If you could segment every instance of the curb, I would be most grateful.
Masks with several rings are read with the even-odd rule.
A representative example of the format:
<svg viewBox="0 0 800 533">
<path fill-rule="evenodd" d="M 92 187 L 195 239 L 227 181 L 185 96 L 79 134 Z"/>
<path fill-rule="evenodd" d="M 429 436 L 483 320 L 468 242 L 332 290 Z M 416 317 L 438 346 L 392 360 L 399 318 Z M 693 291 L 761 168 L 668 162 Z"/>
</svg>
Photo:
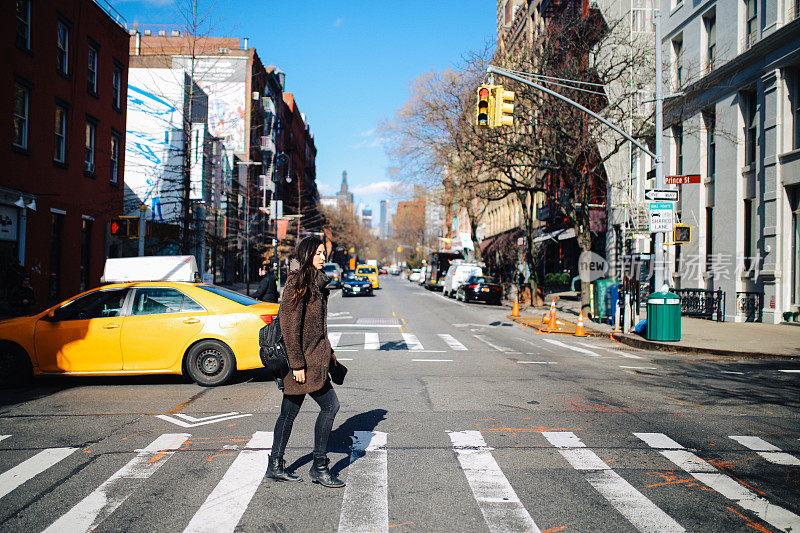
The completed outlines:
<svg viewBox="0 0 800 533">
<path fill-rule="evenodd" d="M 635 348 L 665 352 L 682 353 L 693 355 L 715 355 L 733 357 L 751 358 L 760 359 L 791 359 L 800 358 L 800 354 L 794 355 L 788 355 L 772 354 L 756 352 L 747 352 L 732 350 L 728 350 L 713 348 L 706 348 L 668 344 L 624 335 L 623 333 L 612 334 L 613 339 L 621 343 Z"/>
<path fill-rule="evenodd" d="M 527 328 L 533 329 L 541 333 L 547 334 L 574 335 L 574 331 L 577 325 L 563 320 L 559 320 L 566 325 L 572 326 L 573 330 L 571 331 L 550 331 L 544 327 L 540 327 L 542 324 L 529 323 L 524 320 L 534 320 L 541 321 L 541 318 L 533 317 L 516 317 L 509 315 L 506 318 L 515 322 Z M 605 336 L 608 334 L 590 328 L 585 326 L 586 336 Z"/>
</svg>

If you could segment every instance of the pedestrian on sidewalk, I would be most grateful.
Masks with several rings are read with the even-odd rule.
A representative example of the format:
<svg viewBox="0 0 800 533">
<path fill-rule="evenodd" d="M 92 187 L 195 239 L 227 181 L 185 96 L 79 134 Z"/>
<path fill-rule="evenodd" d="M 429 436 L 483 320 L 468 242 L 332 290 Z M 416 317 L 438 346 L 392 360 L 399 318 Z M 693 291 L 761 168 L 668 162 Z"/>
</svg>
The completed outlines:
<svg viewBox="0 0 800 533">
<path fill-rule="evenodd" d="M 268 261 L 262 268 L 259 273 L 262 277 L 257 290 L 253 297 L 264 302 L 278 303 L 279 297 L 277 283 L 277 279 L 274 273 L 272 263 Z"/>
<path fill-rule="evenodd" d="M 295 420 L 306 394 L 310 395 L 321 408 L 315 424 L 313 459 L 310 475 L 313 482 L 332 488 L 339 488 L 346 485 L 328 469 L 327 445 L 335 416 L 339 409 L 339 401 L 328 376 L 330 364 L 338 364 L 327 336 L 327 307 L 329 278 L 322 269 L 325 259 L 325 247 L 322 241 L 313 235 L 300 241 L 295 251 L 297 269 L 291 269 L 288 275 L 279 312 L 281 330 L 285 344 L 290 368 L 284 376 L 284 388 L 280 414 L 275 425 L 273 446 L 266 475 L 278 481 L 300 481 L 299 477 L 286 472 L 283 456 Z"/>
</svg>

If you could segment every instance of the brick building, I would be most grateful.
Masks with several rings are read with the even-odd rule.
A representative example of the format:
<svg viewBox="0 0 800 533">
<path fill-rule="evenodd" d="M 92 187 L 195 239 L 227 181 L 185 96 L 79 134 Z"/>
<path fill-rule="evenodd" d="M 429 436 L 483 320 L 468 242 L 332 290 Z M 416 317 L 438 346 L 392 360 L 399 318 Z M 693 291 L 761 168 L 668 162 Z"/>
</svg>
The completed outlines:
<svg viewBox="0 0 800 533">
<path fill-rule="evenodd" d="M 97 285 L 101 276 L 105 255 L 107 222 L 121 213 L 122 204 L 128 58 L 128 33 L 92 0 L 54 0 L 47 2 L 18 1 L 2 3 L 4 35 L 15 36 L 0 71 L 5 82 L 0 85 L 0 113 L 14 126 L 0 130 L 0 146 L 6 154 L 7 170 L 0 175 L 0 263 L 5 286 L 0 291 L 0 312 L 8 312 L 7 292 L 14 280 L 9 271 L 19 271 L 15 264 L 17 259 L 31 277 L 37 300 L 37 309 Z"/>
</svg>

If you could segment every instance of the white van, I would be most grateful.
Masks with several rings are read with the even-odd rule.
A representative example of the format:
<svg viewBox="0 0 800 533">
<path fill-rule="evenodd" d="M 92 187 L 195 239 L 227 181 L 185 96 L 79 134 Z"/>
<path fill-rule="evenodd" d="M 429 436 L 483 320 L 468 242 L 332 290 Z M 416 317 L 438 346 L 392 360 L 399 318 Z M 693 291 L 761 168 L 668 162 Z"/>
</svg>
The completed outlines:
<svg viewBox="0 0 800 533">
<path fill-rule="evenodd" d="M 475 263 L 467 263 L 458 261 L 454 261 L 449 267 L 443 285 L 443 294 L 448 297 L 455 297 L 458 287 L 465 282 L 471 276 L 475 275 L 479 276 L 483 274 L 482 268 L 483 264 Z"/>
</svg>

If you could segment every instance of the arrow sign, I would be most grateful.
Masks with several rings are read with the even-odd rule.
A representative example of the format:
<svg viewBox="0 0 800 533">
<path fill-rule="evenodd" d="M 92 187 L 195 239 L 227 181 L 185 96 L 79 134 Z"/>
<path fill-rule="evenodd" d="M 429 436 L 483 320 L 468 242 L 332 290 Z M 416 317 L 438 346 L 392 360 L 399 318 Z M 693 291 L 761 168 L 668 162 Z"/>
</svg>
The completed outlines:
<svg viewBox="0 0 800 533">
<path fill-rule="evenodd" d="M 237 412 L 228 413 L 201 418 L 196 418 L 188 415 L 180 414 L 174 415 L 180 419 L 167 415 L 155 415 L 156 417 L 182 427 L 189 428 L 215 423 L 238 418 L 252 416 L 252 414 L 241 414 Z"/>
<path fill-rule="evenodd" d="M 678 190 L 668 190 L 646 189 L 645 194 L 645 199 L 653 201 L 678 201 Z"/>
</svg>

